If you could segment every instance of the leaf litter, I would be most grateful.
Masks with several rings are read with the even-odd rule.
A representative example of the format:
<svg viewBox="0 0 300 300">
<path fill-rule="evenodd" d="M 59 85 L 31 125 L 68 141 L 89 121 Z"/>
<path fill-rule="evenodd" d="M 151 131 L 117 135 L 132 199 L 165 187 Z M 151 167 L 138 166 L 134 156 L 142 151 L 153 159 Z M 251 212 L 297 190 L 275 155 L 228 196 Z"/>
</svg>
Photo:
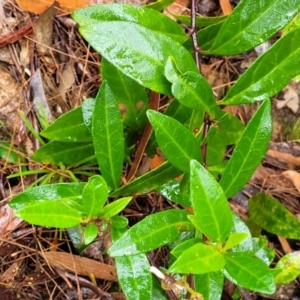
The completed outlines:
<svg viewBox="0 0 300 300">
<path fill-rule="evenodd" d="M 59 6 L 51 0 L 41 8 L 37 8 L 36 1 L 17 1 L 19 6 L 11 0 L 0 0 L 0 62 L 0 85 L 0 128 L 1 140 L 6 140 L 20 149 L 20 153 L 30 153 L 39 147 L 38 143 L 31 137 L 19 115 L 19 109 L 31 120 L 32 124 L 37 124 L 37 116 L 43 114 L 40 108 L 45 112 L 49 122 L 61 114 L 81 104 L 83 99 L 95 96 L 101 81 L 98 73 L 99 57 L 87 46 L 78 33 L 73 22 L 66 14 L 57 16 L 62 12 L 67 13 L 75 8 L 65 1 Z M 13 165 L 8 163 L 1 158 L 1 170 L 0 195 L 2 200 L 0 210 L 1 219 L 0 226 L 1 233 L 0 252 L 3 262 L 0 269 L 0 292 L 4 299 L 94 299 L 106 297 L 113 299 L 125 299 L 121 291 L 107 293 L 116 279 L 113 261 L 104 254 L 110 243 L 109 237 L 104 237 L 99 247 L 87 253 L 87 257 L 80 257 L 74 251 L 65 232 L 61 233 L 56 230 L 38 227 L 34 228 L 14 217 L 7 204 L 8 199 L 28 186 L 35 179 L 29 177 L 20 181 L 6 177 L 16 171 Z M 274 135 L 265 159 L 242 192 L 238 193 L 231 201 L 231 208 L 246 221 L 247 217 L 247 199 L 259 191 L 265 191 L 281 201 L 293 214 L 299 215 L 300 185 L 299 165 L 300 147 L 297 142 L 300 138 L 300 134 L 291 137 L 295 124 L 288 123 L 290 131 L 286 131 L 284 121 L 299 118 L 299 84 L 293 82 L 274 99 L 273 113 L 276 121 Z M 221 99 L 228 88 L 249 65 L 257 53 L 252 51 L 243 55 L 221 59 L 215 57 L 203 62 L 202 67 L 206 77 L 214 89 L 217 98 Z M 175 205 L 153 192 L 146 195 L 137 196 L 135 200 L 123 213 L 133 224 L 151 212 L 166 209 Z M 285 252 L 299 250 L 299 244 L 294 241 L 275 239 L 272 244 L 280 256 Z M 244 106 L 226 108 L 233 113 L 246 123 L 255 109 L 255 104 L 252 109 Z M 199 8 L 203 15 L 214 15 L 220 8 L 216 1 L 200 1 Z M 151 264 L 166 266 L 168 251 L 164 248 L 150 254 Z M 177 0 L 173 6 L 177 9 L 176 14 L 188 14 L 187 1 Z M 298 287 L 291 284 L 283 290 L 279 289 L 277 295 L 291 297 Z M 220 1 L 224 14 L 227 14 L 236 2 Z M 27 168 L 48 167 L 38 165 L 27 157 Z M 77 1 L 74 5 L 79 7 L 100 1 Z M 43 13 L 39 16 L 28 13 L 34 9 L 34 13 Z M 37 49 L 33 52 L 29 50 L 33 45 Z M 94 256 L 95 252 L 102 254 Z M 33 82 L 37 76 L 37 83 Z"/>
</svg>

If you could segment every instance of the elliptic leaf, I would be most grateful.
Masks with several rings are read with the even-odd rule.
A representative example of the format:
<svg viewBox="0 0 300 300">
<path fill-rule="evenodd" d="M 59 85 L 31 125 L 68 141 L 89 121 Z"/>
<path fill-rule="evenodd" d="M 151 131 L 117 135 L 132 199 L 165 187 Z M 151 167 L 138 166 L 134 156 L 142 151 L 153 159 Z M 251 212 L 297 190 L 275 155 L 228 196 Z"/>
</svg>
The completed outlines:
<svg viewBox="0 0 300 300">
<path fill-rule="evenodd" d="M 90 177 L 87 184 L 86 185 L 83 190 L 82 199 L 82 204 L 87 215 L 88 219 L 89 219 L 96 216 L 104 205 L 107 200 L 108 194 L 108 189 L 107 185 L 105 181 L 101 176 L 97 175 Z"/>
<path fill-rule="evenodd" d="M 298 66 L 300 63 L 300 29 L 296 29 L 278 40 L 272 47 L 258 58 L 237 81 L 228 92 L 223 100 L 217 103 L 225 105 L 234 104 L 252 103 L 260 101 L 273 96 L 283 89 L 289 82 L 294 77 L 300 73 Z M 286 2 L 293 3 L 290 1 L 281 1 L 275 1 L 280 2 L 286 6 Z M 255 2 L 260 3 L 261 1 Z"/>
<path fill-rule="evenodd" d="M 188 38 L 183 28 L 178 24 L 165 15 L 158 12 L 153 9 L 150 9 L 144 6 L 140 6 L 128 4 L 114 3 L 110 4 L 105 4 L 89 6 L 85 8 L 76 11 L 72 13 L 73 19 L 82 26 L 107 21 L 125 21 L 137 24 L 151 30 L 168 36 L 181 43 Z M 157 3 L 152 3 L 152 5 L 157 4 Z"/>
<path fill-rule="evenodd" d="M 220 300 L 221 298 L 224 282 L 224 276 L 220 271 L 218 272 L 214 272 L 203 274 L 198 274 L 194 276 L 195 291 L 202 294 L 203 298 L 206 300 Z"/>
<path fill-rule="evenodd" d="M 197 14 L 196 19 L 196 27 L 206 27 L 217 23 L 224 22 L 228 17 L 227 15 L 217 16 L 213 17 L 199 16 Z M 174 17 L 182 23 L 186 25 L 190 26 L 191 23 L 191 19 L 189 15 L 181 15 L 173 14 Z"/>
<path fill-rule="evenodd" d="M 171 242 L 179 238 L 180 234 L 184 231 L 190 231 L 193 227 L 187 217 L 188 213 L 183 210 L 171 209 L 148 216 L 128 230 L 109 250 L 109 254 L 113 257 L 127 255 L 132 255 L 153 250 Z"/>
<path fill-rule="evenodd" d="M 92 141 L 91 135 L 88 129 L 83 120 L 82 111 L 82 107 L 80 106 L 66 113 L 61 116 L 53 123 L 39 134 L 49 139 L 54 141 L 71 142 L 88 142 Z"/>
<path fill-rule="evenodd" d="M 94 223 L 90 223 L 85 227 L 84 232 L 84 241 L 87 246 L 89 244 L 97 237 L 98 233 L 98 228 Z"/>
<path fill-rule="evenodd" d="M 56 165 L 62 164 L 66 166 L 72 165 L 78 163 L 87 157 L 91 157 L 91 161 L 95 153 L 93 144 L 86 143 L 66 142 L 51 141 L 33 153 L 32 158 L 34 160 L 42 163 Z"/>
<path fill-rule="evenodd" d="M 112 225 L 112 227 L 117 229 L 121 229 L 125 228 L 128 224 L 128 220 L 127 218 L 122 216 L 116 216 L 118 215 L 114 216 L 110 218 Z"/>
<path fill-rule="evenodd" d="M 171 254 L 177 258 L 184 252 L 188 249 L 196 244 L 203 242 L 198 238 L 191 238 L 181 243 L 177 246 L 171 251 Z"/>
<path fill-rule="evenodd" d="M 233 224 L 232 213 L 230 207 L 222 189 L 218 183 L 210 173 L 200 164 L 196 160 L 191 160 L 190 187 L 190 196 L 195 215 L 193 219 L 202 233 L 204 233 L 207 237 L 216 242 L 224 242 L 228 237 Z"/>
<path fill-rule="evenodd" d="M 96 102 L 93 114 L 92 127 L 92 133 L 96 156 L 101 173 L 107 184 L 112 189 L 119 187 L 123 168 L 124 152 L 123 124 L 117 103 L 108 84 L 104 82 L 96 98 Z"/>
<path fill-rule="evenodd" d="M 9 204 L 12 208 L 16 210 L 16 215 L 25 220 L 33 224 L 44 226 L 49 226 L 59 228 L 66 228 L 75 226 L 81 222 L 83 215 L 83 208 L 81 205 L 81 196 L 85 183 L 60 183 L 58 184 L 47 184 L 49 185 L 35 187 L 19 194 L 10 201 Z"/>
<path fill-rule="evenodd" d="M 275 268 L 277 268 L 282 269 L 280 273 L 276 275 L 275 280 L 276 284 L 286 284 L 296 279 L 300 274 L 300 251 L 294 251 L 296 252 L 289 253 L 282 257 L 277 264 Z"/>
<path fill-rule="evenodd" d="M 267 231 L 268 231 L 277 235 L 292 239 L 300 239 L 300 223 L 294 215 L 290 212 L 277 200 L 266 194 L 260 193 L 249 199 L 249 214 L 250 220 L 254 222 Z"/>
<path fill-rule="evenodd" d="M 168 162 L 165 162 L 155 169 L 139 177 L 110 194 L 110 197 L 115 197 L 135 194 L 136 193 L 141 193 L 150 191 L 154 189 L 162 184 L 171 180 L 180 175 L 182 172 Z"/>
<path fill-rule="evenodd" d="M 119 21 L 113 21 L 109 22 L 101 22 L 96 24 L 92 24 L 84 26 L 79 29 L 84 38 L 91 44 L 93 48 L 114 65 L 122 72 L 144 86 L 154 91 L 164 94 L 171 94 L 171 86 L 164 76 L 164 66 L 169 56 L 173 56 L 180 72 L 184 73 L 188 71 L 193 71 L 197 72 L 197 67 L 190 53 L 182 46 L 170 38 L 164 35 L 153 31 L 134 23 Z"/>
<path fill-rule="evenodd" d="M 116 215 L 124 209 L 128 204 L 131 201 L 132 197 L 126 197 L 117 200 L 107 205 L 103 208 L 100 210 L 99 215 L 98 213 L 99 218 L 109 218 Z"/>
<path fill-rule="evenodd" d="M 131 128 L 132 130 L 137 131 L 141 131 L 144 127 L 147 120 L 146 111 L 149 107 L 148 93 L 145 88 L 132 79 L 127 76 L 120 71 L 113 65 L 106 60 L 107 59 L 102 59 L 101 69 L 102 77 L 106 80 L 110 87 L 112 92 L 118 103 L 119 108 L 121 112 L 124 124 Z"/>
<path fill-rule="evenodd" d="M 249 236 L 248 233 L 244 232 L 235 232 L 237 233 L 232 233 L 228 238 L 223 249 L 223 251 L 226 251 L 230 249 L 239 244 Z"/>
<path fill-rule="evenodd" d="M 242 189 L 258 166 L 265 155 L 272 131 L 272 121 L 270 100 L 266 99 L 262 104 L 251 119 L 243 133 L 243 134 L 235 148 L 220 180 L 220 184 L 224 191 L 227 198 L 231 197 L 241 189 Z"/>
<path fill-rule="evenodd" d="M 202 157 L 199 143 L 197 140 L 189 130 L 177 121 L 169 117 L 157 112 L 152 110 L 148 110 L 147 115 L 151 124 L 154 129 L 156 138 L 159 145 L 163 153 L 172 164 L 184 172 L 189 172 L 189 163 L 192 158 L 198 161 L 202 161 Z"/>
<path fill-rule="evenodd" d="M 145 6 L 147 8 L 153 9 L 157 11 L 161 11 L 169 6 L 174 2 L 176 1 L 174 0 L 158 0 L 158 1 L 150 3 Z"/>
<path fill-rule="evenodd" d="M 250 255 L 245 253 L 235 253 L 224 253 L 226 262 L 225 269 L 223 270 L 224 274 L 227 278 L 234 283 L 247 289 L 262 293 L 268 294 L 272 294 L 276 291 L 276 286 L 271 272 L 267 265 L 262 261 L 260 259 L 254 258 Z"/>
<path fill-rule="evenodd" d="M 177 273 L 181 273 L 188 274 L 186 273 L 197 274 L 203 274 L 218 271 L 225 267 L 225 260 L 222 254 L 217 250 L 215 246 L 199 243 L 189 248 L 183 252 L 175 262 L 169 269 L 170 272 Z"/>
<path fill-rule="evenodd" d="M 224 55 L 233 55 L 242 53 L 255 47 L 268 39 L 292 20 L 295 15 L 299 12 L 300 4 L 299 0 L 292 1 L 286 0 L 272 0 L 250 1 L 245 0 L 240 2 L 237 6 L 224 22 L 214 40 L 204 47 L 200 44 L 202 49 L 211 54 Z M 274 57 L 272 61 L 274 63 Z"/>
<path fill-rule="evenodd" d="M 146 255 L 147 254 L 142 253 L 130 256 L 115 257 L 115 261 L 117 270 L 118 279 L 123 291 L 126 296 L 126 299 L 131 300 L 135 300 L 139 299 L 144 300 L 150 300 L 154 299 L 152 296 L 152 276 L 150 272 L 150 265 Z M 113 230 L 111 231 L 113 242 L 116 242 L 120 235 L 123 230 Z"/>
<path fill-rule="evenodd" d="M 253 238 L 252 240 L 253 248 L 253 252 L 255 255 L 257 257 L 267 264 L 268 265 L 270 265 L 274 259 L 275 257 L 275 251 L 273 248 L 269 248 L 268 245 L 268 240 L 266 236 L 262 236 L 259 238 Z"/>
</svg>

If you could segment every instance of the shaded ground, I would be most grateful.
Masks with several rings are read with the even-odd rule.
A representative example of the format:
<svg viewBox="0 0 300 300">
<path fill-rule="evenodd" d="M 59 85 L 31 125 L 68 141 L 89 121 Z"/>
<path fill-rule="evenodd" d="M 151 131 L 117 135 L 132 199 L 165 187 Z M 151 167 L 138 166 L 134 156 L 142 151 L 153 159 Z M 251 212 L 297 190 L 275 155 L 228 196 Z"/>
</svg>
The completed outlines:
<svg viewBox="0 0 300 300">
<path fill-rule="evenodd" d="M 23 190 L 37 179 L 36 175 L 15 179 L 7 179 L 8 175 L 19 172 L 22 165 L 26 165 L 28 169 L 47 168 L 51 170 L 52 166 L 40 165 L 30 159 L 30 155 L 40 147 L 39 143 L 30 133 L 20 116 L 19 109 L 24 113 L 37 132 L 39 128 L 37 116 L 41 114 L 41 104 L 49 121 L 81 104 L 83 99 L 95 96 L 101 81 L 99 74 L 99 56 L 90 49 L 80 36 L 73 21 L 66 15 L 55 16 L 55 10 L 49 10 L 38 18 L 20 8 L 12 1 L 1 0 L 0 8 L 0 139 L 18 147 L 25 159 L 16 163 L 9 163 L 2 158 L 0 174 L 1 219 L 0 224 L 0 299 L 125 299 L 117 284 L 113 261 L 104 254 L 110 243 L 109 235 L 104 233 L 82 256 L 77 256 L 66 232 L 61 232 L 57 230 L 32 226 L 13 217 L 12 212 L 6 204 L 10 198 Z M 298 172 L 300 164 L 300 148 L 296 141 L 299 137 L 294 127 L 299 115 L 299 85 L 294 83 L 273 100 L 274 128 L 273 140 L 270 144 L 270 149 L 265 159 L 243 191 L 234 197 L 231 202 L 233 210 L 246 221 L 247 217 L 247 199 L 259 191 L 265 191 L 277 198 L 297 217 L 300 213 L 300 181 Z M 216 94 L 220 99 L 231 84 L 250 64 L 257 55 L 255 51 L 236 57 L 204 59 L 202 67 L 206 77 L 214 88 Z M 129 207 L 124 210 L 124 216 L 129 217 L 131 225 L 147 215 L 174 205 L 155 193 L 137 196 Z M 299 250 L 300 246 L 299 242 L 286 240 L 269 234 L 270 245 L 276 250 L 278 258 L 291 251 Z M 272 299 L 291 299 L 300 295 L 298 280 L 278 291 L 276 295 L 268 296 Z M 230 112 L 237 116 L 246 124 L 256 107 L 249 106 L 229 107 Z M 152 265 L 165 266 L 168 259 L 168 252 L 163 249 L 149 255 Z M 221 12 L 217 1 L 203 1 L 201 12 L 211 14 Z M 97 263 L 105 263 L 105 267 L 111 274 L 111 278 L 106 277 Z M 245 299 L 265 299 L 264 295 L 245 295 Z M 49 250 L 56 251 L 53 257 L 49 254 Z M 231 286 L 225 285 L 228 293 Z M 95 277 L 88 276 L 93 273 Z"/>
</svg>

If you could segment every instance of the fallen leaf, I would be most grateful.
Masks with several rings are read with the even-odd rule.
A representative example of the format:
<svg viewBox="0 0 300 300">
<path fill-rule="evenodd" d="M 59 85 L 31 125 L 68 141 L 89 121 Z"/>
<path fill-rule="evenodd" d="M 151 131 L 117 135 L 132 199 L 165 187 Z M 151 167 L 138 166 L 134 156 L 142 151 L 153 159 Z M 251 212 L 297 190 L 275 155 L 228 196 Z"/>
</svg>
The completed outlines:
<svg viewBox="0 0 300 300">
<path fill-rule="evenodd" d="M 27 11 L 32 12 L 36 14 L 41 14 L 55 2 L 55 0 L 16 0 L 16 1 L 20 8 Z M 59 0 L 57 1 L 56 1 L 59 5 L 58 9 L 58 13 L 68 13 L 80 8 L 87 6 L 91 4 L 97 3 L 97 1 L 87 0 L 72 0 L 74 1 L 66 0 Z"/>
<path fill-rule="evenodd" d="M 92 273 L 96 278 L 111 281 L 117 281 L 117 276 L 115 267 L 105 264 L 98 262 L 94 260 L 67 253 L 61 252 L 55 252 L 52 251 L 40 253 L 47 261 L 52 267 L 56 267 L 60 269 L 84 276 L 90 276 Z"/>
<path fill-rule="evenodd" d="M 267 155 L 282 162 L 292 165 L 296 166 L 300 166 L 300 157 L 296 157 L 289 153 L 282 152 L 275 150 L 270 149 L 267 151 Z"/>
<path fill-rule="evenodd" d="M 71 64 L 68 64 L 64 70 L 62 72 L 61 76 L 61 80 L 58 90 L 62 98 L 66 103 L 66 94 L 68 89 L 72 87 L 72 86 L 75 81 L 74 71 Z"/>
<path fill-rule="evenodd" d="M 15 229 L 15 228 L 23 221 L 18 218 L 14 217 L 13 211 L 14 210 L 7 205 L 9 204 L 4 204 L 0 209 L 0 236 L 2 236 L 6 233 Z"/>
<path fill-rule="evenodd" d="M 282 175 L 286 178 L 290 179 L 294 185 L 295 187 L 298 191 L 300 194 L 300 174 L 297 172 L 292 170 L 289 170 L 282 172 Z"/>
<path fill-rule="evenodd" d="M 294 88 L 290 83 L 283 91 L 283 96 L 284 100 L 283 101 L 277 100 L 276 106 L 279 110 L 280 109 L 286 106 L 291 109 L 293 113 L 297 113 L 299 109 L 299 98 L 298 94 Z"/>
</svg>

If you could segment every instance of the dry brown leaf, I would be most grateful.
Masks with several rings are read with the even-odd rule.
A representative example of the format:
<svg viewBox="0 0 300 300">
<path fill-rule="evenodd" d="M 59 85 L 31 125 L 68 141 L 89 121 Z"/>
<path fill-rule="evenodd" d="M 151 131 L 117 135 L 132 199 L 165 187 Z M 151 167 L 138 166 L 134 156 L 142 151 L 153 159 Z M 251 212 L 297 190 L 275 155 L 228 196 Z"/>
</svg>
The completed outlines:
<svg viewBox="0 0 300 300">
<path fill-rule="evenodd" d="M 1 236 L 9 231 L 13 230 L 23 221 L 19 219 L 15 217 L 14 218 L 13 209 L 8 206 L 8 204 L 4 204 L 0 209 L 0 234 Z"/>
<path fill-rule="evenodd" d="M 72 86 L 75 81 L 74 71 L 71 64 L 68 64 L 61 74 L 61 80 L 58 90 L 62 98 L 66 103 L 66 94 L 68 89 L 72 87 Z"/>
<path fill-rule="evenodd" d="M 67 253 L 61 252 L 55 252 L 51 251 L 42 253 L 41 254 L 47 261 L 52 267 L 56 267 L 60 269 L 84 276 L 90 276 L 92 273 L 96 278 L 111 281 L 117 281 L 117 276 L 115 267 L 105 264 L 98 262 L 94 260 Z"/>
<path fill-rule="evenodd" d="M 291 180 L 295 187 L 298 191 L 300 194 L 300 174 L 297 172 L 292 170 L 288 170 L 283 172 L 282 171 L 282 175 L 287 178 Z"/>
<path fill-rule="evenodd" d="M 20 7 L 21 8 L 27 11 L 28 11 L 32 12 L 36 14 L 40 14 L 42 13 L 54 3 L 55 3 L 55 0 L 16 0 L 16 1 Z M 89 0 L 72 0 L 74 1 L 66 0 L 60 0 L 56 1 L 59 5 L 58 13 L 68 13 L 91 4 L 97 3 L 97 1 Z"/>
<path fill-rule="evenodd" d="M 280 152 L 276 150 L 269 149 L 267 152 L 267 155 L 280 161 L 288 164 L 296 166 L 300 166 L 300 157 L 296 157 L 289 153 L 281 152 Z"/>
<path fill-rule="evenodd" d="M 279 241 L 286 255 L 287 254 L 293 252 L 293 251 L 288 242 L 286 238 L 279 236 L 278 237 Z"/>
<path fill-rule="evenodd" d="M 224 15 L 228 15 L 232 12 L 232 8 L 230 3 L 229 0 L 219 0 L 222 11 Z"/>
<path fill-rule="evenodd" d="M 293 113 L 297 113 L 299 109 L 299 97 L 297 92 L 291 82 L 283 91 L 284 96 L 284 100 L 282 101 L 277 100 L 276 106 L 279 110 L 280 109 L 286 106 L 291 109 Z"/>
<path fill-rule="evenodd" d="M 182 15 L 187 9 L 188 4 L 189 6 L 189 0 L 177 0 L 174 2 L 168 7 L 164 10 L 164 14 L 168 16 L 170 18 L 174 20 L 177 20 L 173 17 L 173 13 L 175 15 Z"/>
</svg>

